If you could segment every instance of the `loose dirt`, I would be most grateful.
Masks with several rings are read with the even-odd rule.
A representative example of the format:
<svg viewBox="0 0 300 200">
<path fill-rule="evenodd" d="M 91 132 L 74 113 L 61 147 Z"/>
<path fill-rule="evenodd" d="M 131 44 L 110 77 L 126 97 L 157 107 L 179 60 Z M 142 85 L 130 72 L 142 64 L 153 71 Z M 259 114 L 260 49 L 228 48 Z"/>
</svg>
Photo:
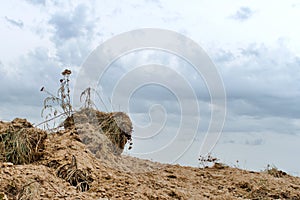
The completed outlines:
<svg viewBox="0 0 300 200">
<path fill-rule="evenodd" d="M 295 200 L 300 199 L 300 178 L 291 176 L 283 172 L 276 170 L 265 172 L 259 172 L 247 171 L 236 168 L 233 168 L 217 163 L 213 167 L 205 168 L 201 168 L 185 167 L 177 165 L 171 165 L 158 163 L 123 155 L 108 154 L 100 156 L 92 152 L 81 140 L 81 139 L 74 129 L 48 134 L 43 143 L 43 150 L 42 155 L 39 159 L 28 164 L 22 164 L 16 165 L 4 161 L 0 162 L 0 199 L 53 199 L 78 199 L 86 200 L 91 199 L 95 200 L 100 199 L 214 199 L 291 199 Z M 6 129 L 8 124 L 0 122 L 0 136 Z M 33 128 L 27 124 L 31 129 Z"/>
</svg>

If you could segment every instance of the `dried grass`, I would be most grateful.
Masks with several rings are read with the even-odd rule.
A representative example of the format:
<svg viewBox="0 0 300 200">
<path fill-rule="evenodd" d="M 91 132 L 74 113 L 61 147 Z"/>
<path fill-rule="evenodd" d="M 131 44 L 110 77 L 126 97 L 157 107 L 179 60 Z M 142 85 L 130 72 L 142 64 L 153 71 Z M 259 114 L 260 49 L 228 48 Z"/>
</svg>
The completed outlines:
<svg viewBox="0 0 300 200">
<path fill-rule="evenodd" d="M 11 162 L 15 164 L 28 164 L 33 162 L 39 159 L 43 154 L 44 145 L 44 141 L 47 136 L 46 132 L 39 129 L 35 128 L 28 122 L 24 119 L 19 119 L 17 118 L 11 122 L 6 124 L 5 128 L 1 127 L 0 138 L 0 161 L 7 162 Z"/>
</svg>

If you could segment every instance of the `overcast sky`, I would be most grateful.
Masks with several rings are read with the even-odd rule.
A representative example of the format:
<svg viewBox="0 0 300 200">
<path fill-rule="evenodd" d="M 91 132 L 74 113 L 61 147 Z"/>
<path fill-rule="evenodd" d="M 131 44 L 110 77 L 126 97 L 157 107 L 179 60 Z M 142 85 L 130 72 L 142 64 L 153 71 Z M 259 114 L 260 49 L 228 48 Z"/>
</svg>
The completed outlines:
<svg viewBox="0 0 300 200">
<path fill-rule="evenodd" d="M 98 45 L 121 33 L 142 28 L 157 28 L 171 30 L 182 34 L 198 43 L 212 60 L 218 70 L 223 81 L 227 97 L 227 114 L 223 132 L 213 154 L 229 165 L 235 165 L 238 159 L 240 168 L 263 170 L 269 163 L 293 174 L 300 175 L 300 90 L 300 2 L 295 0 L 281 1 L 245 1 L 239 0 L 219 1 L 215 0 L 209 1 L 140 0 L 126 1 L 106 0 L 98 1 L 94 0 L 86 1 L 31 0 L 21 1 L 13 0 L 4 2 L 0 7 L 0 34 L 1 38 L 0 55 L 0 120 L 11 120 L 16 117 L 26 118 L 35 123 L 42 121 L 40 114 L 44 96 L 39 90 L 41 86 L 46 86 L 51 91 L 55 91 L 59 84 L 60 72 L 67 67 L 75 73 L 72 75 L 75 81 L 77 73 L 87 57 Z M 134 134 L 139 137 L 159 132 L 156 137 L 150 137 L 146 140 L 136 139 L 132 153 L 146 153 L 162 147 L 171 139 L 178 128 L 182 115 L 176 95 L 186 95 L 183 87 L 170 82 L 179 94 L 174 95 L 170 90 L 158 85 L 147 85 L 137 90 L 130 98 L 129 105 L 130 115 L 136 127 Z M 164 65 L 169 65 L 190 83 L 197 97 L 196 99 L 186 97 L 184 101 L 197 101 L 201 115 L 201 122 L 195 138 L 185 138 L 194 142 L 178 162 L 185 165 L 196 165 L 200 146 L 211 116 L 209 94 L 201 77 L 195 73 L 189 65 L 176 56 L 147 50 L 123 56 L 113 64 L 99 84 L 99 89 L 109 111 L 128 109 L 119 105 L 112 105 L 109 99 L 116 82 L 125 74 L 130 72 L 136 66 L 155 62 Z M 144 80 L 148 75 L 171 81 L 174 76 L 163 68 L 161 72 L 150 71 L 138 71 L 133 81 Z M 187 133 L 194 131 L 193 125 L 187 123 L 182 126 Z M 190 122 L 200 117 L 187 112 Z M 148 157 L 144 154 L 145 158 L 164 161 L 163 157 Z M 127 94 L 117 93 L 120 98 Z M 159 129 L 164 121 L 163 130 Z M 129 86 L 135 82 L 126 82 Z"/>
</svg>

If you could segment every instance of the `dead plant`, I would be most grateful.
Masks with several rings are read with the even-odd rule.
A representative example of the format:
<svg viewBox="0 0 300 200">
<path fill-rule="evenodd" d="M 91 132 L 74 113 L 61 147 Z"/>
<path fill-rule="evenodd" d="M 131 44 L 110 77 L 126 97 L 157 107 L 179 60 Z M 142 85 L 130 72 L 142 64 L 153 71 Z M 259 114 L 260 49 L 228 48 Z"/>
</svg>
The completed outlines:
<svg viewBox="0 0 300 200">
<path fill-rule="evenodd" d="M 219 159 L 214 157 L 210 154 L 205 155 L 207 156 L 202 156 L 201 154 L 198 160 L 199 160 L 200 167 L 205 168 L 209 166 L 212 166 L 218 163 L 219 161 Z"/>
<path fill-rule="evenodd" d="M 89 175 L 89 171 L 86 169 L 78 169 L 77 165 L 76 158 L 75 156 L 72 156 L 72 162 L 64 165 L 60 166 L 57 171 L 57 176 L 65 180 L 71 184 L 71 185 L 76 187 L 77 190 L 82 192 L 86 191 L 90 189 L 90 185 L 89 185 L 93 180 L 91 176 Z"/>
<path fill-rule="evenodd" d="M 280 170 L 277 170 L 279 169 L 275 166 L 274 165 L 272 166 L 268 164 L 266 169 L 263 171 L 270 175 L 276 178 L 280 178 L 286 175 L 287 175 L 287 173 Z"/>
<path fill-rule="evenodd" d="M 69 77 L 71 74 L 71 70 L 65 69 L 62 73 L 63 77 L 60 81 L 60 87 L 57 92 L 57 95 L 55 95 L 45 89 L 45 87 L 42 87 L 40 91 L 45 93 L 49 96 L 44 99 L 44 101 L 43 108 L 41 112 L 41 116 L 46 119 L 45 123 L 41 123 L 41 124 L 45 124 L 45 128 L 49 130 L 50 129 L 49 124 L 48 122 L 53 121 L 53 128 L 57 127 L 56 126 L 56 119 L 60 117 L 66 118 L 71 116 L 73 111 L 72 108 L 70 94 L 70 87 L 69 83 L 70 81 Z"/>
<path fill-rule="evenodd" d="M 122 153 L 127 142 L 129 142 L 129 149 L 132 149 L 132 139 L 131 135 L 132 131 L 132 124 L 130 119 L 126 113 L 120 112 L 99 112 L 96 105 L 92 100 L 92 93 L 98 97 L 105 108 L 107 110 L 104 102 L 95 89 L 89 87 L 82 92 L 80 96 L 80 100 L 83 104 L 79 111 L 73 110 L 70 99 L 69 77 L 72 71 L 66 69 L 64 72 L 62 72 L 63 77 L 60 81 L 60 87 L 58 90 L 57 95 L 54 95 L 42 87 L 41 91 L 45 92 L 49 96 L 44 99 L 44 106 L 42 110 L 42 116 L 44 116 L 46 120 L 38 125 L 45 124 L 47 131 L 64 127 L 65 130 L 78 130 L 77 126 L 85 123 L 89 123 L 93 125 L 94 130 L 106 136 L 112 142 L 112 152 L 118 155 Z M 60 117 L 61 122 L 57 127 L 55 120 Z M 53 128 L 50 129 L 49 122 L 53 123 Z M 80 139 L 84 142 L 84 137 Z"/>
</svg>

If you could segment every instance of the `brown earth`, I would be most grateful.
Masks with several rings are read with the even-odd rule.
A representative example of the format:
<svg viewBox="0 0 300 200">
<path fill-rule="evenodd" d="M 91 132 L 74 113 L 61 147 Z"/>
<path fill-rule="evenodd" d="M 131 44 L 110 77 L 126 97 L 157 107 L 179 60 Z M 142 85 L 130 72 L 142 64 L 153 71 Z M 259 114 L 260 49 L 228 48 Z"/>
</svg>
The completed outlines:
<svg viewBox="0 0 300 200">
<path fill-rule="evenodd" d="M 274 169 L 263 172 L 255 172 L 242 170 L 237 168 L 233 168 L 217 163 L 212 167 L 208 168 L 197 168 L 174 165 L 161 164 L 124 155 L 118 156 L 109 153 L 105 155 L 99 156 L 91 152 L 87 146 L 81 142 L 79 135 L 73 130 L 69 130 L 49 134 L 43 142 L 44 146 L 43 156 L 37 161 L 32 162 L 31 164 L 13 165 L 10 163 L 0 162 L 0 200 L 6 196 L 10 199 L 129 199 L 247 199 L 300 199 L 300 178 L 291 176 L 281 171 Z M 0 130 L 4 131 L 3 124 L 8 125 L 4 123 L 0 123 Z"/>
</svg>

